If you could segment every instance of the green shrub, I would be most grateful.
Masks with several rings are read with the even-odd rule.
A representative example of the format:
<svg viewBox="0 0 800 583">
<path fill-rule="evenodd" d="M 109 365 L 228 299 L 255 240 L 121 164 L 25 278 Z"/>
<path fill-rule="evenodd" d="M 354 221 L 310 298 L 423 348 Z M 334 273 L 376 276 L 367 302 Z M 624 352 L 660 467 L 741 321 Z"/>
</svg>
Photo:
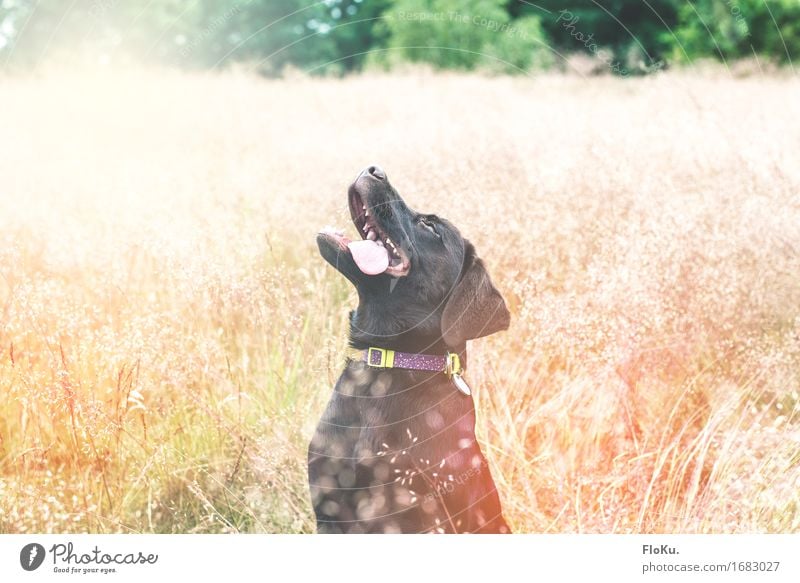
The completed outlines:
<svg viewBox="0 0 800 583">
<path fill-rule="evenodd" d="M 683 5 L 679 10 L 679 24 L 676 34 L 673 56 L 678 60 L 687 61 L 706 56 L 713 56 L 726 60 L 751 56 L 755 53 L 783 63 L 800 54 L 800 4 L 795 0 L 699 0 L 690 5 Z"/>
<path fill-rule="evenodd" d="M 477 68 L 488 68 L 494 70 L 522 70 L 547 65 L 549 53 L 539 18 L 533 15 L 513 20 L 505 8 L 504 0 L 397 0 L 385 14 L 385 26 L 389 35 L 387 60 L 403 60 L 428 63 L 437 68 L 470 70 Z"/>
</svg>

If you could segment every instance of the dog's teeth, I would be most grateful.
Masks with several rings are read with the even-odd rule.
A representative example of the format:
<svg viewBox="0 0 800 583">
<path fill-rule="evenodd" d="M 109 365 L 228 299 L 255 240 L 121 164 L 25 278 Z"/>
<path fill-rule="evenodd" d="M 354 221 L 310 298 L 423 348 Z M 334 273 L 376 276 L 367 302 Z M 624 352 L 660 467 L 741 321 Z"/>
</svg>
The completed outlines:
<svg viewBox="0 0 800 583">
<path fill-rule="evenodd" d="M 366 224 L 362 227 L 362 231 L 367 232 L 368 232 L 369 228 L 369 225 L 365 223 Z"/>
<path fill-rule="evenodd" d="M 362 204 L 362 209 L 365 210 L 366 210 L 366 205 L 364 204 Z"/>
<path fill-rule="evenodd" d="M 365 216 L 369 216 L 369 210 L 365 208 L 364 211 L 365 209 Z"/>
</svg>

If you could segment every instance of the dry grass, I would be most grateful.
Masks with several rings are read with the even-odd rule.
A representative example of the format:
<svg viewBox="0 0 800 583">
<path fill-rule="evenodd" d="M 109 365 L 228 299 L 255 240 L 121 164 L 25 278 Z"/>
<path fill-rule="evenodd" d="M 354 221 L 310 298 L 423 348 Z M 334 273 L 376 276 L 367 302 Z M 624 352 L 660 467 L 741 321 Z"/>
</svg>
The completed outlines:
<svg viewBox="0 0 800 583">
<path fill-rule="evenodd" d="M 672 73 L 641 80 L 410 75 L 327 80 L 268 81 L 234 74 L 210 76 L 145 73 L 87 79 L 52 74 L 39 78 L 0 79 L 0 205 L 0 532 L 129 532 L 308 531 L 314 528 L 305 486 L 305 446 L 343 363 L 347 309 L 355 303 L 353 290 L 318 257 L 313 234 L 325 223 L 347 224 L 344 188 L 360 168 L 377 160 L 413 206 L 449 217 L 475 242 L 513 311 L 511 331 L 473 344 L 469 379 L 476 388 L 480 431 L 509 520 L 518 532 L 799 532 L 800 524 L 800 106 L 796 82 L 778 78 L 740 80 Z"/>
</svg>

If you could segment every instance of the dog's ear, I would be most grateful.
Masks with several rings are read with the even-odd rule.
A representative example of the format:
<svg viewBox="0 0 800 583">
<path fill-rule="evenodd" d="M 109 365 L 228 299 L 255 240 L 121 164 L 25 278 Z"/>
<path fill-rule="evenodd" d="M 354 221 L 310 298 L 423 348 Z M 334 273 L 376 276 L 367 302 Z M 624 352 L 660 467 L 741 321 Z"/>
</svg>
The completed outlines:
<svg viewBox="0 0 800 583">
<path fill-rule="evenodd" d="M 481 260 L 476 256 L 473 245 L 466 241 L 465 258 L 460 279 L 452 291 L 443 311 L 442 320 L 442 328 L 443 338 L 448 346 L 455 347 L 462 345 L 468 340 L 483 337 L 508 328 L 510 323 L 510 316 L 503 298 L 492 283 L 489 275 Z"/>
</svg>

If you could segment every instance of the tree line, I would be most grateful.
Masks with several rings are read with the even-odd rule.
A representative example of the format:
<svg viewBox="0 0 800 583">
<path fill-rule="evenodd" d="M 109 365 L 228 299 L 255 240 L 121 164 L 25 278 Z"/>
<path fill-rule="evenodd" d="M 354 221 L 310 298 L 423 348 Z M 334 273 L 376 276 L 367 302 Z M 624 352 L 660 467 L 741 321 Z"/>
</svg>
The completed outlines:
<svg viewBox="0 0 800 583">
<path fill-rule="evenodd" d="M 800 52 L 800 0 L 567 0 L 337 0 L 159 0 L 131 2 L 120 0 L 0 0 L 0 66 L 28 69 L 56 57 L 71 56 L 113 65 L 129 60 L 161 62 L 186 68 L 214 69 L 242 61 L 265 75 L 278 75 L 288 66 L 318 74 L 339 74 L 371 67 L 391 68 L 405 62 L 420 62 L 444 69 L 488 69 L 514 73 L 565 66 L 567 54 L 585 53 L 601 68 L 619 75 L 643 74 L 668 64 L 691 63 L 703 58 L 727 62 L 744 58 L 787 64 Z"/>
</svg>

